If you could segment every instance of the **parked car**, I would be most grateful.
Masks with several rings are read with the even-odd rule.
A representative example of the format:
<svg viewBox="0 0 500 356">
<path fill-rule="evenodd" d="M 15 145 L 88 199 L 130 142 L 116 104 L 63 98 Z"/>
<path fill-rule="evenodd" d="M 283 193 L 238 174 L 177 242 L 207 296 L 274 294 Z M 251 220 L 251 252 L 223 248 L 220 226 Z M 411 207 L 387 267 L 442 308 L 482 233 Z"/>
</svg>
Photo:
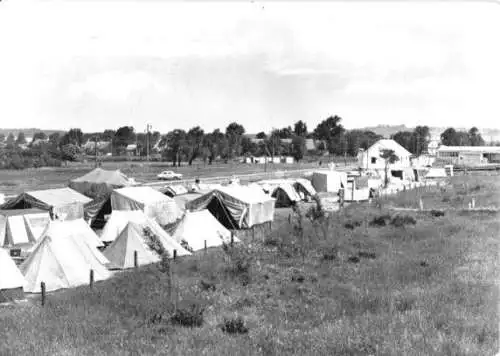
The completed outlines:
<svg viewBox="0 0 500 356">
<path fill-rule="evenodd" d="M 164 171 L 157 175 L 157 178 L 161 180 L 178 180 L 182 179 L 182 174 L 173 172 L 174 171 Z"/>
</svg>

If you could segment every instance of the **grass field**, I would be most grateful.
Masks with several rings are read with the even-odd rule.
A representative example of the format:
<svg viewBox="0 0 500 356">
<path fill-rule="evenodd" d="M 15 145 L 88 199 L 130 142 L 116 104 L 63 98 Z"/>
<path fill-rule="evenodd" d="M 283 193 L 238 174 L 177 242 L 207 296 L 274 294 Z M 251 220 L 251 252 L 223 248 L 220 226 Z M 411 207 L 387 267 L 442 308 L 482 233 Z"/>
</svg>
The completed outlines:
<svg viewBox="0 0 500 356">
<path fill-rule="evenodd" d="M 164 170 L 171 170 L 183 174 L 184 178 L 229 176 L 235 174 L 243 174 L 260 172 L 264 172 L 266 168 L 261 164 L 252 164 L 254 165 L 236 163 L 205 165 L 202 163 L 194 163 L 191 167 L 186 164 L 180 167 L 171 167 L 170 163 L 164 162 L 103 162 L 101 168 L 111 170 L 119 169 L 128 176 L 134 178 L 139 182 L 148 182 L 157 181 L 156 175 Z M 93 164 L 77 163 L 67 167 L 57 168 L 46 168 L 19 170 L 0 170 L 0 193 L 7 195 L 18 194 L 25 190 L 32 190 L 54 188 L 66 186 L 70 180 L 82 176 L 94 168 Z M 303 163 L 294 164 L 267 164 L 267 171 L 308 169 L 319 167 L 317 162 Z"/>
<path fill-rule="evenodd" d="M 498 214 L 448 212 L 439 217 L 416 212 L 400 219 L 393 219 L 400 214 L 387 209 L 382 205 L 353 204 L 324 221 L 303 220 L 303 235 L 288 220 L 290 209 L 278 209 L 272 230 L 257 242 L 247 238 L 246 244 L 227 253 L 218 248 L 175 261 L 172 265 L 174 285 L 172 297 L 168 297 L 168 277 L 154 265 L 122 273 L 107 281 L 98 283 L 93 290 L 83 287 L 50 295 L 46 306 L 42 308 L 36 300 L 20 306 L 0 309 L 0 355 L 36 354 L 41 355 L 136 355 L 140 354 L 173 355 L 495 355 L 499 346 L 498 286 L 499 276 L 498 256 L 500 223 Z M 442 204 L 445 196 L 450 195 L 450 202 L 462 193 L 457 188 L 465 182 L 475 188 L 467 196 L 489 196 L 488 201 L 499 201 L 500 187 L 497 177 L 469 177 L 453 177 L 455 190 L 433 192 L 435 204 Z M 191 304 L 204 309 L 202 326 L 196 327 L 178 326 L 171 318 L 177 305 L 177 314 Z M 224 332 L 220 325 L 232 325 L 243 334 Z M 245 325 L 238 324 L 237 317 L 241 317 Z M 405 204 L 395 198 L 392 204 Z"/>
</svg>

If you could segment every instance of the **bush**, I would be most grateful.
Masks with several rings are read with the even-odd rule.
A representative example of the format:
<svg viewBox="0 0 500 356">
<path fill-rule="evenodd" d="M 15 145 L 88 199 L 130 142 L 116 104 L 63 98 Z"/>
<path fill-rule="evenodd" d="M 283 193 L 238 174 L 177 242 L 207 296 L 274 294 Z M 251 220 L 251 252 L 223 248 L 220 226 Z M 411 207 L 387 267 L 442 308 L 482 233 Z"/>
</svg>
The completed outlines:
<svg viewBox="0 0 500 356">
<path fill-rule="evenodd" d="M 355 256 L 351 256 L 348 258 L 348 262 L 355 263 L 359 263 L 360 261 L 359 257 Z"/>
<path fill-rule="evenodd" d="M 171 317 L 171 320 L 173 324 L 189 327 L 199 327 L 203 324 L 204 318 L 203 319 L 204 308 L 198 301 L 182 300 L 177 308 L 177 309 Z"/>
<path fill-rule="evenodd" d="M 335 247 L 331 247 L 325 248 L 325 250 L 323 252 L 323 260 L 328 261 L 336 260 L 338 256 L 338 248 L 334 246 Z"/>
<path fill-rule="evenodd" d="M 255 258 L 251 251 L 241 244 L 235 247 L 230 247 L 230 245 L 223 243 L 222 247 L 227 256 L 228 270 L 232 273 L 239 278 L 243 286 L 248 285 L 251 281 L 251 268 L 254 262 Z"/>
<path fill-rule="evenodd" d="M 441 217 L 445 215 L 445 212 L 444 211 L 434 210 L 434 209 L 430 211 L 430 214 L 434 217 Z"/>
<path fill-rule="evenodd" d="M 233 334 L 244 334 L 248 333 L 249 330 L 245 325 L 244 321 L 240 316 L 234 319 L 225 319 L 224 322 L 221 327 L 222 331 L 226 333 Z"/>
<path fill-rule="evenodd" d="M 358 227 L 362 225 L 362 222 L 357 220 L 354 221 L 345 223 L 344 226 L 345 228 L 353 230 L 356 227 Z"/>
<path fill-rule="evenodd" d="M 386 226 L 391 217 L 387 214 L 382 215 L 378 216 L 377 216 L 373 218 L 369 225 L 372 226 Z"/>
<path fill-rule="evenodd" d="M 203 280 L 200 280 L 200 285 L 202 289 L 202 290 L 207 291 L 214 291 L 216 290 L 216 286 L 215 283 L 211 282 L 207 282 Z"/>
<path fill-rule="evenodd" d="M 407 215 L 396 215 L 391 221 L 391 225 L 398 227 L 402 227 L 406 225 L 414 225 L 416 224 L 416 220 L 414 217 Z"/>
<path fill-rule="evenodd" d="M 374 259 L 376 258 L 376 254 L 372 252 L 360 251 L 359 250 L 358 255 L 359 257 L 363 258 Z"/>
</svg>

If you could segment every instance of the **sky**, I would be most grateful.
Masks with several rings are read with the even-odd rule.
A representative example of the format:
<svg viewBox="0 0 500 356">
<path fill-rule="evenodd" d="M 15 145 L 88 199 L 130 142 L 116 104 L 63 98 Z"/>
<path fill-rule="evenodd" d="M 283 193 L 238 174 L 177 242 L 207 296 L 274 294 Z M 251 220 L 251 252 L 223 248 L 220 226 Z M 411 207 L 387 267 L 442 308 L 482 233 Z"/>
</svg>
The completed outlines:
<svg viewBox="0 0 500 356">
<path fill-rule="evenodd" d="M 178 128 L 186 129 L 198 125 L 206 130 L 223 129 L 232 121 L 240 122 L 250 134 L 291 125 L 300 119 L 311 129 L 330 115 L 339 115 L 346 128 L 380 125 L 415 125 L 500 128 L 500 20 L 500 3 L 490 2 L 314 2 L 169 2 L 157 0 L 63 1 L 4 0 L 0 2 L 0 126 L 6 128 L 66 129 L 77 127 L 88 133 L 128 125 L 143 133 L 147 123 L 162 133 Z"/>
</svg>

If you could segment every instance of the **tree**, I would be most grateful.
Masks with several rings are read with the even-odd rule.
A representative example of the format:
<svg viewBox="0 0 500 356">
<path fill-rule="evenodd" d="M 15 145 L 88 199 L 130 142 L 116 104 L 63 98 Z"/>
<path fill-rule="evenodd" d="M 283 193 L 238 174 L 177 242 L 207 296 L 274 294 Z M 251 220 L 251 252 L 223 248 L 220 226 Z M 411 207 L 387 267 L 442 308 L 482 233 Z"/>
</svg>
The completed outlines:
<svg viewBox="0 0 500 356">
<path fill-rule="evenodd" d="M 391 138 L 407 150 L 411 152 L 413 151 L 413 146 L 414 136 L 413 132 L 409 131 L 398 131 L 398 132 L 391 136 Z"/>
<path fill-rule="evenodd" d="M 306 137 L 308 132 L 306 123 L 301 120 L 298 120 L 294 125 L 294 134 L 297 136 Z"/>
<path fill-rule="evenodd" d="M 292 140 L 291 149 L 292 155 L 297 163 L 298 162 L 304 157 L 304 155 L 306 150 L 306 146 L 304 137 L 302 136 L 296 135 Z"/>
<path fill-rule="evenodd" d="M 49 143 L 55 146 L 59 146 L 60 140 L 60 134 L 56 132 L 49 135 Z"/>
<path fill-rule="evenodd" d="M 241 153 L 241 141 L 242 137 L 245 132 L 243 125 L 233 122 L 227 126 L 226 131 L 226 135 L 228 139 L 229 151 L 228 159 L 237 156 Z"/>
<path fill-rule="evenodd" d="M 76 161 L 78 158 L 80 154 L 80 149 L 77 145 L 73 144 L 70 143 L 63 146 L 61 148 L 62 159 L 68 161 Z"/>
<path fill-rule="evenodd" d="M 256 134 L 256 138 L 261 139 L 265 139 L 267 137 L 266 133 L 265 133 L 261 131 L 262 132 L 260 132 Z"/>
<path fill-rule="evenodd" d="M 203 129 L 198 126 L 192 128 L 187 132 L 186 137 L 186 141 L 188 152 L 188 165 L 192 165 L 193 160 L 201 153 L 201 149 L 203 141 L 204 133 Z"/>
<path fill-rule="evenodd" d="M 477 127 L 473 127 L 468 131 L 470 145 L 475 146 L 484 146 L 485 144 L 485 142 L 478 130 Z"/>
<path fill-rule="evenodd" d="M 115 134 L 112 143 L 114 148 L 118 151 L 124 151 L 129 144 L 131 144 L 135 143 L 136 139 L 136 135 L 134 131 L 134 128 L 130 126 L 123 126 L 118 129 Z"/>
<path fill-rule="evenodd" d="M 166 141 L 166 148 L 163 152 L 164 157 L 168 160 L 171 161 L 173 166 L 180 166 L 186 146 L 186 132 L 180 129 L 176 129 L 169 132 L 161 139 Z"/>
<path fill-rule="evenodd" d="M 428 145 L 430 141 L 430 131 L 428 126 L 418 126 L 413 130 L 414 149 L 410 150 L 409 151 L 417 155 L 421 155 L 422 153 L 427 151 Z"/>
<path fill-rule="evenodd" d="M 32 143 L 33 142 L 39 139 L 42 140 L 43 140 L 47 139 L 47 135 L 42 131 L 40 131 L 35 133 L 34 134 L 32 139 Z"/>
<path fill-rule="evenodd" d="M 15 137 L 13 133 L 11 132 L 10 132 L 7 137 L 6 142 L 7 145 L 10 146 L 14 145 L 15 141 Z"/>
<path fill-rule="evenodd" d="M 332 154 L 341 153 L 341 137 L 345 130 L 340 123 L 342 119 L 336 115 L 335 116 L 331 116 L 326 119 L 318 124 L 313 133 L 315 138 L 319 140 L 325 140 L 326 142 L 328 151 Z"/>
<path fill-rule="evenodd" d="M 440 134 L 441 143 L 446 146 L 455 146 L 456 144 L 456 130 L 453 128 L 449 128 Z"/>
<path fill-rule="evenodd" d="M 26 144 L 26 138 L 24 132 L 23 133 L 22 131 L 18 133 L 16 141 L 15 140 L 16 145 L 21 145 Z"/>
<path fill-rule="evenodd" d="M 5 138 L 5 134 L 1 133 L 0 134 L 0 143 L 4 142 L 6 137 Z"/>
<path fill-rule="evenodd" d="M 287 139 L 292 138 L 293 132 L 291 127 L 289 126 L 287 127 L 285 127 L 279 130 L 278 129 L 278 134 L 279 138 L 283 139 Z"/>
<path fill-rule="evenodd" d="M 115 130 L 107 129 L 101 134 L 101 139 L 105 141 L 111 142 L 113 139 L 116 133 L 116 131 Z"/>
<path fill-rule="evenodd" d="M 388 172 L 389 166 L 399 160 L 398 156 L 395 154 L 394 150 L 386 149 L 382 149 L 381 152 L 380 157 L 385 160 L 384 161 L 384 173 L 385 171 L 384 187 L 387 187 L 388 183 Z"/>
<path fill-rule="evenodd" d="M 241 142 L 242 150 L 242 154 L 247 155 L 256 155 L 258 150 L 258 145 L 251 140 L 251 139 L 247 137 L 243 137 Z"/>
</svg>

